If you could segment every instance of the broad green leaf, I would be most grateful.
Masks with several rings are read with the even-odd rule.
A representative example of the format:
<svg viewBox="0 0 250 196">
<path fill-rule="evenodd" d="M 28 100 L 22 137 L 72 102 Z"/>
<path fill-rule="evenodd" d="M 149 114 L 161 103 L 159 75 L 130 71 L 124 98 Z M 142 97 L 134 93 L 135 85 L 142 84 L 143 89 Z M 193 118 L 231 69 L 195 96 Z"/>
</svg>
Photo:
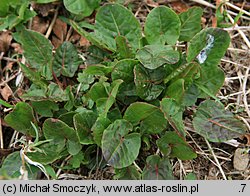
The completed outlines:
<svg viewBox="0 0 250 196">
<path fill-rule="evenodd" d="M 126 59 L 133 58 L 134 56 L 131 50 L 131 47 L 130 47 L 126 38 L 126 37 L 118 35 L 115 39 L 116 43 L 117 50 L 116 51 L 118 54 L 119 59 Z"/>
<path fill-rule="evenodd" d="M 223 86 L 225 78 L 225 75 L 221 68 L 220 68 L 217 66 L 211 66 L 209 67 L 203 67 L 201 70 L 200 78 L 195 81 L 195 85 L 201 90 L 201 93 L 199 95 L 200 98 L 204 98 L 208 97 L 212 95 L 216 95 L 221 87 Z"/>
<path fill-rule="evenodd" d="M 55 55 L 53 63 L 53 70 L 57 77 L 58 77 L 61 75 L 69 77 L 73 77 L 79 66 L 81 62 L 79 56 L 78 58 L 78 54 L 77 50 L 73 44 L 69 42 L 63 42 L 57 49 Z"/>
<path fill-rule="evenodd" d="M 27 152 L 27 156 L 33 161 L 38 162 L 45 165 L 52 163 L 57 160 L 58 160 L 63 156 L 60 154 L 64 149 L 65 144 L 63 140 L 59 140 L 55 141 L 52 141 L 48 143 L 45 143 L 41 145 L 39 145 L 39 151 L 37 150 L 31 152 Z"/>
<path fill-rule="evenodd" d="M 57 118 L 62 121 L 68 125 L 69 126 L 73 128 L 74 128 L 74 124 L 73 119 L 74 115 L 78 113 L 75 111 L 68 111 L 70 112 L 63 113 Z"/>
<path fill-rule="evenodd" d="M 114 179 L 125 180 L 141 180 L 141 175 L 137 169 L 134 165 L 131 165 L 131 166 L 120 169 L 115 169 L 115 174 Z"/>
<path fill-rule="evenodd" d="M 201 31 L 193 37 L 188 46 L 187 62 L 191 62 L 197 58 L 200 63 L 203 67 L 210 67 L 218 65 L 221 59 L 224 55 L 229 45 L 230 41 L 230 37 L 228 33 L 228 32 L 218 28 L 208 28 Z"/>
<path fill-rule="evenodd" d="M 93 133 L 93 138 L 96 144 L 101 147 L 101 143 L 104 130 L 111 124 L 111 122 L 108 118 L 98 117 L 91 129 L 91 130 Z"/>
<path fill-rule="evenodd" d="M 95 9 L 99 7 L 99 2 L 100 4 L 101 0 L 90 0 L 92 1 L 86 0 L 63 0 L 64 5 L 66 9 L 72 13 L 77 15 L 81 15 L 85 17 L 88 16 L 90 16 Z"/>
<path fill-rule="evenodd" d="M 4 160 L 1 165 L 0 171 L 0 175 L 2 176 L 7 175 L 7 177 L 16 178 L 17 178 L 21 175 L 20 170 L 20 169 L 22 165 L 22 161 L 20 156 L 20 152 L 18 151 L 16 151 L 7 156 Z"/>
<path fill-rule="evenodd" d="M 152 78 L 151 77 L 150 70 L 149 70 L 138 64 L 134 68 L 134 80 L 136 88 L 137 93 L 139 97 L 147 101 L 150 101 L 156 99 L 162 92 L 165 88 L 165 86 L 161 84 L 160 85 L 160 81 L 156 81 Z"/>
<path fill-rule="evenodd" d="M 123 59 L 125 60 L 121 60 L 116 63 L 112 72 L 111 77 L 113 81 L 119 79 L 120 79 L 127 83 L 132 82 L 134 80 L 133 71 L 135 65 L 139 63 L 138 61 L 130 59 Z"/>
<path fill-rule="evenodd" d="M 32 70 L 25 65 L 21 63 L 19 63 L 20 66 L 25 76 L 35 84 L 38 86 L 40 86 L 42 88 L 47 88 L 48 85 L 47 80 L 46 82 L 43 78 L 42 80 L 40 73 Z"/>
<path fill-rule="evenodd" d="M 128 83 L 123 83 L 121 84 L 117 95 L 117 99 L 121 102 L 126 105 L 129 105 L 134 102 L 139 98 L 137 95 L 136 88 L 134 82 L 130 82 Z"/>
<path fill-rule="evenodd" d="M 188 173 L 185 177 L 184 181 L 185 180 L 197 180 L 197 178 L 196 174 L 192 173 Z"/>
<path fill-rule="evenodd" d="M 183 110 L 177 102 L 176 103 L 173 99 L 167 98 L 163 98 L 161 102 L 161 109 L 163 112 L 165 117 L 168 121 L 171 126 L 172 126 L 174 130 L 184 136 L 185 136 L 185 127 L 183 121 Z"/>
<path fill-rule="evenodd" d="M 0 6 L 0 17 L 5 17 L 7 14 L 9 10 L 9 0 L 2 0 Z"/>
<path fill-rule="evenodd" d="M 147 41 L 151 44 L 166 44 L 174 45 L 178 39 L 180 34 L 180 29 L 181 23 L 179 18 L 177 14 L 171 9 L 165 6 L 160 6 L 158 7 L 153 9 L 148 15 L 146 19 L 144 30 Z"/>
<path fill-rule="evenodd" d="M 43 4 L 54 2 L 58 1 L 56 0 L 35 0 L 36 3 Z"/>
<path fill-rule="evenodd" d="M 92 144 L 94 143 L 91 129 L 94 124 L 96 121 L 98 116 L 97 115 L 97 114 L 90 110 L 86 110 L 82 112 L 75 115 L 74 115 L 73 119 L 75 128 L 78 134 L 80 141 L 81 144 Z"/>
<path fill-rule="evenodd" d="M 112 51 L 116 51 L 116 46 L 115 37 L 120 36 L 125 36 L 131 46 L 134 50 L 138 49 L 140 45 L 140 40 L 142 36 L 141 28 L 139 23 L 133 14 L 133 13 L 124 7 L 118 4 L 106 4 L 99 9 L 96 15 L 95 26 L 95 32 L 94 30 L 95 36 L 99 39 L 104 40 L 108 47 L 112 49 Z"/>
<path fill-rule="evenodd" d="M 102 82 L 98 82 L 94 84 L 90 89 L 87 94 L 88 98 L 89 96 L 95 103 L 98 99 L 102 98 L 106 98 L 108 97 L 108 93 L 105 85 L 108 85 Z"/>
<path fill-rule="evenodd" d="M 157 145 L 162 152 L 166 155 L 168 155 L 172 157 L 176 157 L 181 160 L 188 160 L 196 158 L 197 156 L 192 147 L 188 145 L 188 144 L 183 137 L 180 137 L 177 133 L 172 131 L 168 131 L 164 136 L 157 140 Z"/>
<path fill-rule="evenodd" d="M 141 144 L 141 141 L 140 134 L 136 133 L 130 133 L 133 129 L 133 128 L 132 124 L 127 121 L 123 119 L 121 120 L 117 120 L 113 123 L 107 127 L 103 133 L 102 144 L 102 149 L 103 155 L 105 159 L 109 164 L 115 168 L 122 168 L 126 167 L 130 165 L 134 162 L 138 155 Z"/>
<path fill-rule="evenodd" d="M 95 65 L 89 66 L 85 69 L 84 68 L 84 73 L 90 75 L 96 75 L 103 76 L 108 75 L 111 71 L 112 73 L 113 67 L 114 66 L 106 66 L 99 64 Z"/>
<path fill-rule="evenodd" d="M 147 103 L 141 102 L 137 102 L 130 105 L 125 112 L 124 116 L 124 120 L 125 119 L 132 123 L 134 126 L 140 124 L 141 130 L 141 131 L 152 134 L 153 133 L 158 133 L 162 132 L 166 128 L 168 124 L 167 121 L 164 116 L 163 112 L 157 107 L 153 105 Z"/>
<path fill-rule="evenodd" d="M 50 83 L 50 86 L 49 84 L 47 94 L 48 100 L 57 102 L 57 101 L 61 102 L 59 101 L 68 101 L 68 97 L 65 91 L 58 85 L 54 83 Z"/>
<path fill-rule="evenodd" d="M 62 121 L 57 119 L 50 118 L 44 121 L 43 128 L 44 135 L 46 139 L 52 139 L 55 141 L 56 141 L 60 142 L 60 146 L 64 146 L 65 144 L 67 145 L 67 149 L 70 154 L 73 155 L 77 154 L 81 149 L 81 146 L 79 142 L 79 139 L 75 130 Z"/>
<path fill-rule="evenodd" d="M 33 127 L 32 126 L 31 122 L 36 122 L 33 112 L 32 107 L 28 104 L 24 102 L 20 102 L 18 103 L 17 103 L 13 111 L 7 115 L 4 119 L 7 124 L 17 131 L 22 132 L 20 133 L 26 134 L 31 136 L 35 136 L 35 131 Z"/>
<path fill-rule="evenodd" d="M 107 50 L 115 52 L 115 48 L 110 48 L 107 44 L 101 37 L 97 37 L 95 34 L 91 33 L 88 32 L 81 28 L 76 22 L 72 21 L 70 21 L 71 26 L 81 35 L 91 42 L 92 44 L 96 46 Z"/>
<path fill-rule="evenodd" d="M 100 117 L 101 116 L 106 117 L 109 110 L 115 102 L 117 93 L 119 88 L 119 87 L 123 81 L 119 79 L 112 82 L 111 89 L 107 98 L 101 98 L 96 101 L 97 109 Z"/>
<path fill-rule="evenodd" d="M 31 30 L 27 30 L 25 29 L 18 33 L 18 37 L 19 37 L 17 41 L 20 41 L 22 45 L 24 51 L 24 55 L 28 61 L 32 68 L 36 68 L 41 74 L 44 77 L 48 80 L 52 79 L 52 60 L 53 56 L 52 55 L 52 51 L 53 47 L 49 40 L 39 33 Z"/>
<path fill-rule="evenodd" d="M 86 61 L 86 63 L 89 67 L 89 65 L 94 65 L 99 64 L 105 61 L 108 61 L 111 57 L 112 59 L 110 51 L 103 49 L 100 48 L 94 45 L 90 45 L 92 46 L 89 46 L 87 50 L 88 54 Z"/>
<path fill-rule="evenodd" d="M 207 139 L 212 142 L 223 142 L 241 136 L 246 133 L 247 129 L 244 125 L 239 119 L 235 118 L 233 114 L 229 111 L 225 111 L 223 106 L 211 100 L 207 100 L 207 101 L 202 102 L 198 108 L 194 118 L 193 120 L 193 124 L 195 131 Z"/>
<path fill-rule="evenodd" d="M 174 180 L 172 169 L 172 167 L 168 158 L 165 158 L 167 157 L 161 159 L 159 155 L 152 155 L 148 157 L 147 158 L 146 162 L 147 162 L 142 174 L 142 180 Z"/>
<path fill-rule="evenodd" d="M 35 111 L 36 112 L 40 115 L 44 117 L 53 117 L 53 113 L 54 111 L 58 111 L 59 110 L 59 106 L 54 102 L 50 101 L 35 101 L 31 102 L 31 103 Z"/>
<path fill-rule="evenodd" d="M 143 65 L 145 67 L 149 69 L 155 69 L 165 64 L 174 64 L 178 62 L 179 60 L 179 52 L 172 49 L 173 48 L 169 46 L 155 45 L 148 45 L 144 47 L 137 52 L 136 57 Z"/>
<path fill-rule="evenodd" d="M 168 86 L 165 93 L 165 97 L 168 97 L 173 99 L 179 104 L 181 104 L 182 103 L 185 91 L 185 80 L 183 79 L 179 79 L 175 81 Z"/>
<path fill-rule="evenodd" d="M 193 7 L 184 12 L 182 12 L 179 16 L 181 23 L 180 35 L 179 40 L 182 41 L 190 41 L 195 35 L 197 33 L 201 30 L 201 19 L 203 12 L 203 10 L 199 7 Z"/>
</svg>

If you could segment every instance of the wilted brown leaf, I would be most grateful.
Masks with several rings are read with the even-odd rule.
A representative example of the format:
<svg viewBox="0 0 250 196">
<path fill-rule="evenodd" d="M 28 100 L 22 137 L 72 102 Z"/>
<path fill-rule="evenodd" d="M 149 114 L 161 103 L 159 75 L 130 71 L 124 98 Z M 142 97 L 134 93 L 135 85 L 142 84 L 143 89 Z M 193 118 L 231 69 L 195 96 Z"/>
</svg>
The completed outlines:
<svg viewBox="0 0 250 196">
<path fill-rule="evenodd" d="M 67 24 L 61 20 L 60 19 L 56 19 L 56 21 L 53 27 L 53 32 L 62 43 L 66 37 L 67 31 Z"/>
<path fill-rule="evenodd" d="M 84 37 L 82 35 L 79 42 L 80 46 L 89 47 L 90 46 L 90 42 Z"/>
<path fill-rule="evenodd" d="M 241 148 L 237 148 L 234 154 L 233 164 L 235 169 L 241 171 L 243 171 L 247 169 L 249 162 L 250 159 L 246 149 Z"/>
<path fill-rule="evenodd" d="M 152 0 L 146 0 L 146 4 L 151 7 L 157 7 L 160 5 L 158 3 Z"/>
<path fill-rule="evenodd" d="M 39 14 L 40 14 L 44 17 L 48 16 L 49 14 L 55 11 L 55 6 L 57 5 L 52 3 L 44 4 L 39 4 L 33 3 L 32 6 L 35 11 Z"/>
<path fill-rule="evenodd" d="M 23 52 L 23 50 L 20 44 L 18 43 L 13 43 L 12 42 L 11 47 L 13 47 L 15 52 L 19 54 L 22 54 Z"/>
<path fill-rule="evenodd" d="M 48 21 L 46 21 L 42 18 L 38 16 L 35 16 L 32 21 L 32 24 L 31 29 L 40 33 L 43 34 L 45 33 L 49 25 Z"/>
<path fill-rule="evenodd" d="M 175 1 L 177 2 L 172 2 L 171 5 L 172 9 L 176 11 L 177 13 L 181 13 L 187 11 L 189 8 L 190 7 L 186 4 L 180 1 Z"/>
<path fill-rule="evenodd" d="M 8 85 L 4 85 L 6 86 L 2 89 L 0 89 L 1 96 L 2 96 L 5 101 L 8 101 L 9 98 L 13 93 L 11 89 Z"/>
<path fill-rule="evenodd" d="M 10 45 L 12 40 L 12 36 L 10 31 L 4 31 L 0 32 L 0 52 L 4 52 L 4 53 L 8 51 Z"/>
</svg>

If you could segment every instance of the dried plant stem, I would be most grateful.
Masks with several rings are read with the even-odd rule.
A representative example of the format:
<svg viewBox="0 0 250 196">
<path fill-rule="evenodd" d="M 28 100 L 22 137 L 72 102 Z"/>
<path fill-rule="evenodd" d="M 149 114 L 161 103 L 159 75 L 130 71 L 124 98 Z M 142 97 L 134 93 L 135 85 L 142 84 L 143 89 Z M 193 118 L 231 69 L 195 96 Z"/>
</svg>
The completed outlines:
<svg viewBox="0 0 250 196">
<path fill-rule="evenodd" d="M 204 138 L 209 149 L 213 156 L 216 163 L 216 165 L 219 169 L 222 175 L 224 180 L 227 180 L 225 173 L 222 168 L 219 161 L 218 160 L 210 144 L 206 138 Z"/>
<path fill-rule="evenodd" d="M 250 47 L 250 43 L 247 37 L 242 30 L 239 29 L 237 30 L 247 45 L 249 49 Z M 234 20 L 228 12 L 227 15 L 232 24 L 234 24 Z M 235 26 L 236 28 L 239 27 L 236 23 Z"/>
<path fill-rule="evenodd" d="M 244 102 L 245 109 L 249 117 L 250 117 L 250 111 L 248 107 L 247 95 L 246 91 L 246 87 L 249 73 L 250 67 L 248 67 L 246 71 L 245 76 L 243 82 L 242 88 L 243 94 L 243 104 Z"/>
<path fill-rule="evenodd" d="M 250 12 L 246 11 L 245 10 L 238 7 L 229 2 L 225 2 L 226 5 L 232 8 L 245 14 L 249 16 L 250 16 Z"/>
<path fill-rule="evenodd" d="M 1 115 L 0 117 L 0 148 L 3 149 L 4 148 L 3 137 L 2 126 L 1 119 Z"/>
<path fill-rule="evenodd" d="M 216 6 L 204 0 L 190 0 L 196 3 L 198 3 L 205 6 L 215 9 L 216 9 Z M 227 14 L 228 13 L 232 15 L 237 16 L 238 14 L 229 10 L 227 10 Z M 248 20 L 250 20 L 250 18 L 245 16 L 241 16 L 241 18 Z"/>
<path fill-rule="evenodd" d="M 56 20 L 58 15 L 59 6 L 58 6 L 55 11 L 55 13 L 51 23 L 46 33 L 45 37 L 48 38 L 49 38 L 50 35 L 54 26 Z"/>
</svg>

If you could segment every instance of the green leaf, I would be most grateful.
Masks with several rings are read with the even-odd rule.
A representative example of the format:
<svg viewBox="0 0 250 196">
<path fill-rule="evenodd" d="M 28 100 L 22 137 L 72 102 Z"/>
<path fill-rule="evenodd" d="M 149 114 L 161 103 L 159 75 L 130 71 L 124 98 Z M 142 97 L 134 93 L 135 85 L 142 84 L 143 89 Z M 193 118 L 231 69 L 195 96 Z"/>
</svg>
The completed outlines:
<svg viewBox="0 0 250 196">
<path fill-rule="evenodd" d="M 216 95 L 221 87 L 223 86 L 225 78 L 225 75 L 222 69 L 217 66 L 211 66 L 209 67 L 203 67 L 201 71 L 200 78 L 195 81 L 195 85 L 201 90 L 201 93 L 199 95 L 200 98 L 204 98 L 208 97 L 212 95 Z"/>
<path fill-rule="evenodd" d="M 201 31 L 193 37 L 189 44 L 188 49 L 187 61 L 190 62 L 198 58 L 198 60 L 202 66 L 203 67 L 210 67 L 218 65 L 221 59 L 224 55 L 229 45 L 230 41 L 230 37 L 228 33 L 228 32 L 218 28 L 208 28 Z"/>
<path fill-rule="evenodd" d="M 125 180 L 139 180 L 141 179 L 141 175 L 137 170 L 137 168 L 133 165 L 131 165 L 131 166 L 120 169 L 115 169 L 115 174 L 114 179 Z"/>
<path fill-rule="evenodd" d="M 104 130 L 111 124 L 111 122 L 108 118 L 98 117 L 93 126 L 92 127 L 91 131 L 93 132 L 93 138 L 96 144 L 101 147 L 101 143 Z"/>
<path fill-rule="evenodd" d="M 85 17 L 88 16 L 90 16 L 95 9 L 99 7 L 99 2 L 100 4 L 101 0 L 90 0 L 92 1 L 86 0 L 63 0 L 64 5 L 67 10 L 74 14 L 79 15 L 79 14 Z"/>
<path fill-rule="evenodd" d="M 203 12 L 203 10 L 199 7 L 193 7 L 184 12 L 182 12 L 179 16 L 181 23 L 181 27 L 179 40 L 182 41 L 190 41 L 195 35 L 197 33 L 201 30 L 201 19 Z"/>
<path fill-rule="evenodd" d="M 63 76 L 72 77 L 73 77 L 79 66 L 81 62 L 79 56 L 78 58 L 78 54 L 77 50 L 73 44 L 69 42 L 63 42 L 57 49 L 55 55 L 53 63 L 53 70 L 57 77 L 58 77 L 62 74 Z"/>
<path fill-rule="evenodd" d="M 179 104 L 181 104 L 182 103 L 185 91 L 185 85 L 184 87 L 185 81 L 184 79 L 179 79 L 175 81 L 168 86 L 165 93 L 165 97 L 168 97 L 173 99 Z"/>
<path fill-rule="evenodd" d="M 111 89 L 107 98 L 101 98 L 96 101 L 97 108 L 99 115 L 99 116 L 103 116 L 105 119 L 109 110 L 115 102 L 117 100 L 115 100 L 120 84 L 124 82 L 123 81 L 119 79 L 112 82 L 112 84 Z"/>
<path fill-rule="evenodd" d="M 165 86 L 161 84 L 157 84 L 161 82 L 157 81 L 156 81 L 152 78 L 151 77 L 150 70 L 149 70 L 138 64 L 134 68 L 134 80 L 136 88 L 136 91 L 139 97 L 147 101 L 150 101 L 156 99 L 162 92 L 165 88 Z"/>
<path fill-rule="evenodd" d="M 106 4 L 99 9 L 96 15 L 95 26 L 95 30 L 94 32 L 96 37 L 101 40 L 104 40 L 108 47 L 112 49 L 112 51 L 116 51 L 116 43 L 114 38 L 118 36 L 125 36 L 131 46 L 134 50 L 138 49 L 140 45 L 140 40 L 142 37 L 141 28 L 139 23 L 133 14 L 129 10 L 122 6 L 118 4 Z"/>
<path fill-rule="evenodd" d="M 106 66 L 99 64 L 95 65 L 89 66 L 85 69 L 84 68 L 84 72 L 85 74 L 94 75 L 104 76 L 110 74 L 108 73 L 112 72 L 113 68 L 113 66 Z"/>
<path fill-rule="evenodd" d="M 102 143 L 102 149 L 103 155 L 105 159 L 109 164 L 115 168 L 122 168 L 126 167 L 130 165 L 134 162 L 138 155 L 141 144 L 141 139 L 139 134 L 137 133 L 128 133 L 133 130 L 133 126 L 127 121 L 123 119 L 121 120 L 117 120 L 106 128 L 103 134 Z"/>
<path fill-rule="evenodd" d="M 161 109 L 164 113 L 165 118 L 167 119 L 169 123 L 173 128 L 174 130 L 184 136 L 185 136 L 185 127 L 183 121 L 183 110 L 177 102 L 176 103 L 173 99 L 167 98 L 163 98 L 161 102 Z"/>
<path fill-rule="evenodd" d="M 50 101 L 35 101 L 31 102 L 31 103 L 35 111 L 36 112 L 40 115 L 44 117 L 53 117 L 53 113 L 54 111 L 58 111 L 59 110 L 59 106 L 54 102 Z"/>
<path fill-rule="evenodd" d="M 56 141 L 60 142 L 60 146 L 64 146 L 65 144 L 66 143 L 68 151 L 71 155 L 75 155 L 76 154 L 81 150 L 81 146 L 79 142 L 79 139 L 77 135 L 75 130 L 62 121 L 57 119 L 49 118 L 50 119 L 46 119 L 43 125 L 43 129 L 44 135 L 46 139 L 52 139 L 55 141 Z"/>
<path fill-rule="evenodd" d="M 40 4 L 44 4 L 58 1 L 56 0 L 35 0 L 36 3 Z"/>
<path fill-rule="evenodd" d="M 0 175 L 2 176 L 7 175 L 7 177 L 16 178 L 17 178 L 21 175 L 20 170 L 20 169 L 22 165 L 22 161 L 20 156 L 20 152 L 18 151 L 12 153 L 6 157 L 1 165 L 0 171 Z"/>
<path fill-rule="evenodd" d="M 148 157 L 146 161 L 147 163 L 143 171 L 142 176 L 142 180 L 174 180 L 172 169 L 172 167 L 168 158 L 162 158 L 161 160 L 160 156 L 156 155 L 152 155 Z"/>
<path fill-rule="evenodd" d="M 191 146 L 189 146 L 187 142 L 175 132 L 169 131 L 164 135 L 164 136 L 157 140 L 157 145 L 162 152 L 166 155 L 170 155 L 172 157 L 176 157 L 181 160 L 188 160 L 193 159 L 197 157 L 196 153 L 194 151 Z M 170 154 L 169 152 L 170 150 Z"/>
<path fill-rule="evenodd" d="M 5 17 L 7 14 L 9 10 L 9 0 L 2 0 L 0 6 L 0 17 Z"/>
<path fill-rule="evenodd" d="M 147 133 L 152 133 L 154 134 L 162 132 L 166 128 L 168 124 L 167 121 L 164 116 L 163 112 L 157 107 L 153 105 L 147 103 L 141 102 L 137 102 L 130 105 L 125 112 L 124 116 L 124 120 L 125 119 L 132 123 L 134 126 L 140 124 L 141 130 Z"/>
<path fill-rule="evenodd" d="M 112 72 L 111 77 L 113 81 L 119 79 L 123 80 L 126 83 L 133 82 L 134 78 L 133 74 L 133 70 L 135 65 L 138 64 L 138 61 L 130 59 L 123 59 L 125 60 L 121 60 L 116 63 Z"/>
<path fill-rule="evenodd" d="M 63 156 L 60 154 L 63 150 L 65 145 L 61 140 L 54 141 L 53 139 L 53 141 L 39 145 L 39 151 L 26 152 L 28 153 L 26 155 L 33 161 L 38 162 L 44 165 L 46 165 L 52 163 L 57 160 L 58 160 Z"/>
<path fill-rule="evenodd" d="M 88 98 L 89 96 L 95 103 L 98 99 L 103 98 L 107 98 L 108 96 L 107 90 L 106 87 L 107 84 L 102 82 L 98 82 L 94 84 L 90 89 L 87 94 Z"/>
<path fill-rule="evenodd" d="M 31 136 L 35 136 L 35 131 L 33 127 L 32 126 L 31 122 L 36 122 L 33 112 L 32 107 L 26 103 L 24 102 L 20 102 L 18 103 L 17 103 L 13 111 L 4 118 L 5 122 L 10 126 L 17 131 L 22 132 L 20 133 L 26 134 Z"/>
<path fill-rule="evenodd" d="M 35 84 L 40 87 L 43 88 L 45 88 L 46 89 L 48 85 L 46 81 L 42 79 L 40 73 L 32 70 L 25 65 L 21 63 L 19 63 L 20 66 L 25 76 Z"/>
<path fill-rule="evenodd" d="M 185 176 L 185 180 L 197 180 L 197 176 L 193 173 L 189 173 Z"/>
<path fill-rule="evenodd" d="M 233 114 L 229 111 L 225 111 L 223 106 L 211 100 L 207 100 L 207 101 L 202 102 L 198 108 L 194 118 L 193 120 L 193 124 L 195 131 L 207 139 L 212 142 L 223 142 L 231 139 L 236 138 L 246 133 L 247 129 L 244 125 L 239 119 L 235 118 Z"/>
<path fill-rule="evenodd" d="M 39 33 L 31 30 L 27 30 L 25 29 L 18 33 L 18 40 L 16 41 L 20 41 L 22 45 L 24 51 L 24 55 L 30 64 L 32 68 L 36 68 L 41 74 L 44 77 L 48 80 L 52 79 L 52 57 L 53 59 L 52 51 L 53 47 L 49 40 Z M 16 39 L 16 36 L 13 37 Z"/>
<path fill-rule="evenodd" d="M 146 19 L 145 26 L 144 30 L 147 41 L 151 44 L 166 44 L 174 45 L 178 39 L 180 34 L 180 28 L 181 24 L 180 20 L 178 16 L 174 11 L 169 8 L 165 6 L 160 6 L 158 7 L 153 9 L 148 15 Z"/>
<path fill-rule="evenodd" d="M 134 56 L 131 50 L 131 47 L 130 47 L 126 38 L 127 37 L 121 36 L 120 35 L 115 38 L 117 50 L 116 50 L 118 54 L 119 59 L 124 59 L 133 58 Z"/>
<path fill-rule="evenodd" d="M 102 38 L 100 37 L 95 36 L 95 34 L 91 33 L 88 32 L 81 28 L 76 22 L 72 21 L 70 21 L 71 26 L 81 35 L 91 42 L 92 44 L 97 46 L 98 47 L 111 51 L 115 52 L 115 48 L 110 48 Z"/>
<path fill-rule="evenodd" d="M 97 114 L 90 110 L 84 110 L 84 111 L 75 115 L 74 115 L 73 119 L 75 128 L 77 131 L 78 135 L 80 139 L 80 143 L 83 144 L 92 144 L 94 143 L 91 129 L 94 124 L 96 121 L 98 116 L 97 115 Z"/>
<path fill-rule="evenodd" d="M 143 65 L 145 67 L 149 69 L 155 69 L 165 64 L 174 64 L 178 62 L 179 60 L 179 52 L 172 49 L 172 47 L 168 46 L 164 46 L 157 44 L 159 45 L 148 45 L 144 47 L 137 52 L 136 57 Z"/>
</svg>

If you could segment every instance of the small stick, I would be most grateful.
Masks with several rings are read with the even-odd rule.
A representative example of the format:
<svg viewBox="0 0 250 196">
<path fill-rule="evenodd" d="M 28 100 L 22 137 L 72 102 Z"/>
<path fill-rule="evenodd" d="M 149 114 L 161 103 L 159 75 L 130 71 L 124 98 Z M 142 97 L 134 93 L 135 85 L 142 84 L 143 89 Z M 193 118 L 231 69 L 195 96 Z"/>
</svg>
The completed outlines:
<svg viewBox="0 0 250 196">
<path fill-rule="evenodd" d="M 204 0 L 190 0 L 196 3 L 198 3 L 205 6 L 215 9 L 217 9 L 216 6 Z M 227 10 L 228 13 L 232 15 L 237 16 L 238 14 L 229 10 Z M 241 18 L 248 20 L 250 20 L 250 18 L 245 16 L 241 16 Z"/>
<path fill-rule="evenodd" d="M 238 7 L 229 2 L 225 2 L 225 4 L 234 9 L 238 11 L 242 12 L 247 15 L 250 16 L 250 12 L 246 11 L 245 10 Z"/>
<path fill-rule="evenodd" d="M 246 71 L 245 76 L 243 80 L 242 91 L 243 89 L 243 101 L 245 108 L 246 111 L 249 117 L 250 117 L 250 111 L 248 107 L 247 95 L 246 91 L 246 87 L 249 73 L 250 67 L 248 67 Z"/>
<path fill-rule="evenodd" d="M 54 26 L 56 20 L 58 15 L 59 5 L 56 9 L 54 16 L 50 25 L 46 33 L 45 37 L 48 38 L 50 35 Z"/>
<path fill-rule="evenodd" d="M 250 43 L 248 39 L 242 30 L 238 29 L 238 31 L 245 42 L 247 45 L 249 49 L 250 47 Z M 233 19 L 229 13 L 227 13 L 227 15 L 232 24 L 234 24 L 234 20 Z M 237 23 L 236 25 L 235 23 L 235 27 L 238 27 Z"/>
<path fill-rule="evenodd" d="M 0 148 L 3 149 L 4 148 L 3 135 L 2 129 L 2 125 L 1 122 L 2 124 L 1 119 L 1 115 L 0 118 Z"/>
<path fill-rule="evenodd" d="M 214 152 L 210 144 L 206 138 L 204 138 L 210 151 L 212 154 L 216 163 L 216 165 L 219 169 L 222 175 L 224 180 L 228 180 L 227 179 L 223 170 Z"/>
</svg>

